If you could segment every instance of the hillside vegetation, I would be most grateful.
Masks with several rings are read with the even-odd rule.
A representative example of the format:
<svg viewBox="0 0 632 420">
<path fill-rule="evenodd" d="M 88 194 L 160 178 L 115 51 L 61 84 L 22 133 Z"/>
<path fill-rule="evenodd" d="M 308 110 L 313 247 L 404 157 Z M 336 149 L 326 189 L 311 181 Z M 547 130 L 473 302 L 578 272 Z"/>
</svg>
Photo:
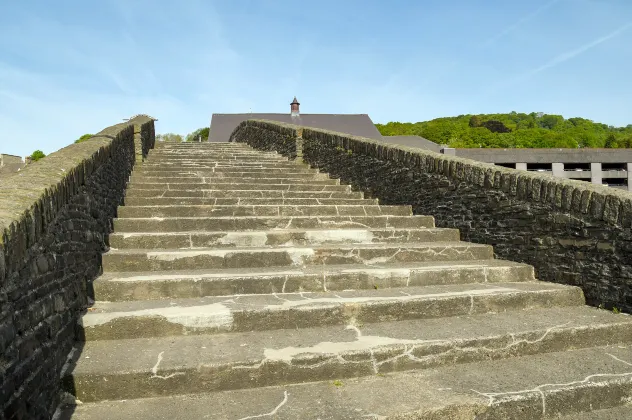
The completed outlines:
<svg viewBox="0 0 632 420">
<path fill-rule="evenodd" d="M 632 124 L 625 127 L 615 127 L 582 118 L 573 118 L 565 119 L 561 116 L 538 113 L 529 114 L 512 112 L 505 114 L 462 115 L 455 117 L 440 118 L 425 122 L 409 123 L 392 122 L 376 125 L 381 134 L 386 136 L 399 135 L 418 135 L 437 143 L 459 148 L 575 148 L 628 148 L 632 147 Z"/>
</svg>

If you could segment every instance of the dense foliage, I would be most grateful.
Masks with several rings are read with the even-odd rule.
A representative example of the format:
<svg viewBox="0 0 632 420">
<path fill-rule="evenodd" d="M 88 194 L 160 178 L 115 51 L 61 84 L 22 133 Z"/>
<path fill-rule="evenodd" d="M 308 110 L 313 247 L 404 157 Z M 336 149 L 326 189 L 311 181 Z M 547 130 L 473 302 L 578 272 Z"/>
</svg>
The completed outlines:
<svg viewBox="0 0 632 420">
<path fill-rule="evenodd" d="M 507 114 L 462 115 L 455 117 L 440 118 L 425 122 L 409 123 L 392 122 L 376 125 L 381 134 L 386 136 L 399 135 L 418 135 L 437 143 L 459 148 L 555 148 L 577 148 L 581 147 L 600 148 L 632 148 L 632 124 L 622 127 L 613 127 L 582 118 L 573 118 L 565 119 L 559 115 L 551 115 L 540 113 L 520 113 L 512 112 Z"/>
<path fill-rule="evenodd" d="M 85 134 L 80 137 L 80 138 L 75 141 L 75 143 L 80 143 L 85 141 L 88 140 L 93 137 L 93 134 Z"/>
<path fill-rule="evenodd" d="M 46 155 L 40 150 L 36 150 L 30 155 L 31 161 L 35 162 L 45 157 Z"/>
<path fill-rule="evenodd" d="M 187 135 L 185 141 L 190 142 L 195 142 L 199 141 L 201 136 L 201 141 L 204 142 L 208 141 L 210 131 L 209 127 L 203 127 L 205 128 L 200 128 L 191 133 Z"/>
<path fill-rule="evenodd" d="M 182 136 L 178 134 L 170 133 L 166 133 L 164 134 L 157 134 L 156 137 L 156 141 L 179 142 L 183 142 L 184 141 Z"/>
</svg>

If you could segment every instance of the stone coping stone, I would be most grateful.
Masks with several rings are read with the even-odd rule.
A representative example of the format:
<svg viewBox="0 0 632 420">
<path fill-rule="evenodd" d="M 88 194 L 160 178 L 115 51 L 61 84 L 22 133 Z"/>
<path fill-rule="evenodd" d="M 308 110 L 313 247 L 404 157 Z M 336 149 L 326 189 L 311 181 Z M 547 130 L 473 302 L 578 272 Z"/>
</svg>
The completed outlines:
<svg viewBox="0 0 632 420">
<path fill-rule="evenodd" d="M 127 122 L 108 127 L 96 134 L 88 141 L 69 145 L 47 156 L 43 159 L 28 165 L 19 172 L 0 178 L 0 282 L 7 274 L 9 264 L 18 264 L 28 248 L 35 244 L 46 227 L 86 181 L 110 156 L 114 147 L 125 138 L 133 142 L 134 126 L 152 123 L 152 119 L 145 116 L 139 116 Z"/>
</svg>

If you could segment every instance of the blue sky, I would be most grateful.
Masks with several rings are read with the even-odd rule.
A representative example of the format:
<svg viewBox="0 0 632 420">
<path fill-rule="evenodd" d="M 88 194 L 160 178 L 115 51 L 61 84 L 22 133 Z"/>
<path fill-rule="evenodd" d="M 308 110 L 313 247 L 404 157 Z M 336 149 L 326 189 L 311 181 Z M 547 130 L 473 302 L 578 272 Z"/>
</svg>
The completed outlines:
<svg viewBox="0 0 632 420">
<path fill-rule="evenodd" d="M 444 116 L 475 113 L 536 111 L 582 117 L 617 126 L 632 124 L 632 2 L 628 0 L 536 0 L 519 2 L 502 0 L 321 0 L 317 1 L 253 0 L 186 0 L 172 1 L 112 0 L 88 1 L 0 0 L 0 153 L 26 155 L 39 148 L 48 154 L 72 142 L 84 133 L 95 132 L 134 114 L 145 113 L 158 118 L 157 131 L 185 134 L 210 123 L 211 113 L 254 112 L 289 112 L 289 103 L 296 94 L 303 113 L 367 113 L 376 122 L 400 121 L 413 122 Z"/>
</svg>

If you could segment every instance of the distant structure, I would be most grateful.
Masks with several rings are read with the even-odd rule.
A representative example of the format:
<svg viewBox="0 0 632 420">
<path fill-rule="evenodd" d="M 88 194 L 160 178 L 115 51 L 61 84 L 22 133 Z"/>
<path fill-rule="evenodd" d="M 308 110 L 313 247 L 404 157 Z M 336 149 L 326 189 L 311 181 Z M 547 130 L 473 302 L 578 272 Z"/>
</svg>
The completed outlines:
<svg viewBox="0 0 632 420">
<path fill-rule="evenodd" d="M 212 114 L 209 142 L 227 142 L 231 134 L 238 124 L 248 119 L 263 119 L 340 132 L 409 147 L 415 147 L 439 153 L 472 159 L 497 165 L 522 170 L 544 172 L 553 176 L 605 185 L 625 190 L 632 191 L 632 149 L 503 149 L 489 148 L 457 149 L 438 144 L 419 136 L 381 136 L 368 114 L 300 114 L 300 102 L 295 97 L 290 104 L 290 114 L 269 113 Z"/>
<path fill-rule="evenodd" d="M 209 142 L 227 142 L 234 129 L 242 122 L 248 119 L 263 119 L 310 127 L 345 133 L 357 136 L 365 137 L 381 141 L 382 137 L 370 117 L 366 114 L 300 114 L 300 104 L 295 96 L 290 106 L 290 113 L 285 114 L 277 113 L 254 113 L 232 114 L 212 114 Z"/>
<path fill-rule="evenodd" d="M 0 175 L 3 175 L 16 172 L 23 168 L 26 163 L 20 156 L 11 155 L 7 154 L 0 154 Z"/>
<path fill-rule="evenodd" d="M 383 141 L 394 144 L 420 148 L 436 152 L 494 164 L 500 166 L 522 170 L 544 172 L 557 177 L 594 183 L 632 191 L 632 149 L 599 149 L 593 148 L 571 149 L 549 148 L 533 149 L 523 148 L 519 149 L 479 148 L 450 148 L 443 145 L 439 145 L 424 138 L 416 136 L 383 136 Z"/>
<path fill-rule="evenodd" d="M 601 184 L 625 190 L 632 191 L 632 149 L 612 149 L 600 148 L 564 149 L 557 148 L 535 149 L 503 149 L 483 148 L 463 149 L 443 148 L 442 153 L 489 163 L 497 165 L 521 170 L 545 172 L 557 177 Z"/>
</svg>

